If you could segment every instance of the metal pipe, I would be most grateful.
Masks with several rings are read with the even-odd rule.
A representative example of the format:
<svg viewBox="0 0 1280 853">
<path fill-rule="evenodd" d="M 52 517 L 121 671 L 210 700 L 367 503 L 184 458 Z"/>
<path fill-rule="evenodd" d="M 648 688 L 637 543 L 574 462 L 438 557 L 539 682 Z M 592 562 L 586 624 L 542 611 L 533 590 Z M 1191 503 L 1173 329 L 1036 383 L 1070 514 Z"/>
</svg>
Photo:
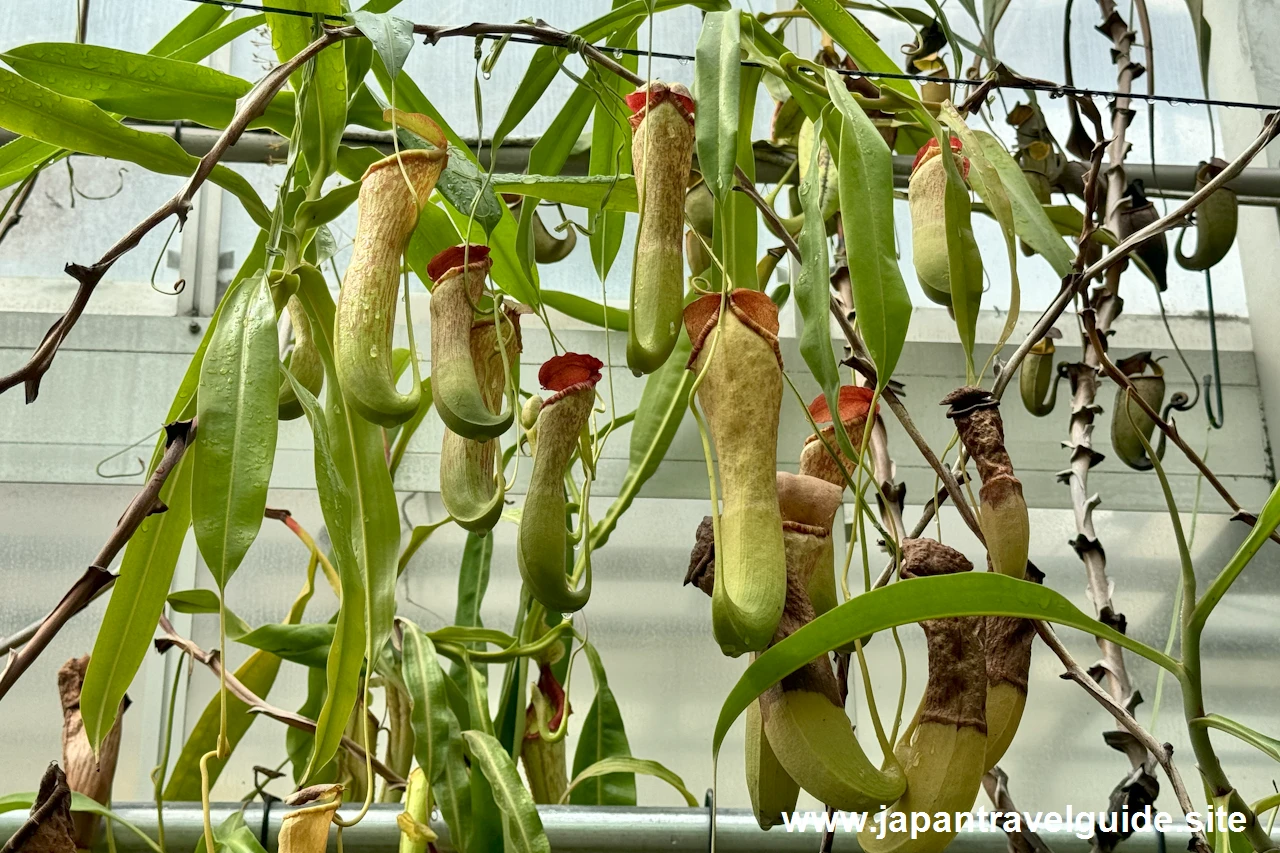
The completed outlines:
<svg viewBox="0 0 1280 853">
<path fill-rule="evenodd" d="M 706 809 L 539 806 L 539 814 L 554 853 L 655 853 L 705 853 L 709 848 L 709 821 Z M 759 829 L 749 809 L 719 809 L 716 830 L 716 849 L 725 853 L 812 853 L 821 834 L 811 823 L 807 831 L 788 832 L 778 827 L 766 833 Z M 402 809 L 400 805 L 374 805 L 362 822 L 343 833 L 343 849 L 352 853 L 385 853 L 397 847 L 400 831 L 395 819 Z M 165 803 L 166 846 L 173 850 L 192 850 L 202 834 L 202 815 L 199 803 Z M 1180 823 L 1161 836 L 1151 830 L 1136 832 L 1125 844 L 1126 853 L 1153 853 L 1167 849 L 1181 849 L 1189 835 Z M 276 851 L 281 818 L 288 808 L 277 802 L 269 810 L 264 834 L 262 803 L 255 803 L 244 808 L 245 823 L 263 840 L 269 853 Z M 952 853 L 988 853 L 1006 848 L 1004 832 L 990 830 L 962 831 L 948 849 Z M 153 802 L 115 803 L 114 812 L 154 838 L 156 831 L 156 812 Z M 1089 849 L 1089 841 L 1078 838 L 1072 828 L 1051 830 L 1042 826 L 1036 830 L 1056 853 L 1083 853 Z M 151 853 L 134 834 L 116 824 L 115 841 L 118 853 Z M 8 839 L 27 816 L 21 810 L 0 814 L 0 839 Z M 436 813 L 431 827 L 441 837 L 435 846 L 443 853 L 453 853 L 447 829 Z M 834 851 L 858 851 L 855 833 L 836 830 Z M 211 817 L 215 827 L 241 807 L 235 803 L 212 804 Z M 359 809 L 352 806 L 339 811 L 350 820 Z"/>
<path fill-rule="evenodd" d="M 1192 165 L 1126 163 L 1126 174 L 1144 181 L 1146 194 L 1155 197 L 1184 198 L 1195 189 L 1197 167 Z M 265 163 L 284 162 L 288 154 L 288 141 L 269 130 L 247 131 L 224 155 L 223 162 Z M 1280 206 L 1280 168 L 1248 168 L 1226 185 L 1239 195 L 1241 205 Z M 168 136 L 177 140 L 188 153 L 198 156 L 206 154 L 219 136 L 219 131 L 183 122 L 161 124 L 130 121 L 126 125 L 139 130 Z M 794 160 L 794 153 L 762 141 L 755 145 L 757 180 L 761 183 L 772 183 L 780 180 Z M 527 169 L 528 153 L 538 138 L 509 138 L 498 151 L 496 172 L 519 173 Z M 344 142 L 351 145 L 366 145 L 391 153 L 391 133 L 352 128 L 344 136 Z M 906 188 L 913 158 L 899 155 L 894 157 L 894 186 L 900 189 Z M 570 156 L 562 170 L 563 175 L 584 175 L 587 171 L 589 152 L 581 151 Z M 480 157 L 483 167 L 489 168 L 491 152 L 486 140 Z M 12 141 L 17 135 L 0 129 L 0 145 Z M 466 144 L 474 150 L 477 140 L 465 139 Z"/>
</svg>

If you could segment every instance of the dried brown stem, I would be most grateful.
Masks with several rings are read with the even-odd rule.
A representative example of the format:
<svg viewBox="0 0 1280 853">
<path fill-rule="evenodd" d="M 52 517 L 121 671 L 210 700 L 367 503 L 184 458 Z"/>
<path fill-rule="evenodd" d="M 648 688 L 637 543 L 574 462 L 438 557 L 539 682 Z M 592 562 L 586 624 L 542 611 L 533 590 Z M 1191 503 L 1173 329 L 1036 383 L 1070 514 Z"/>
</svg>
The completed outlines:
<svg viewBox="0 0 1280 853">
<path fill-rule="evenodd" d="M 109 538 L 100 550 L 95 560 L 33 632 L 29 641 L 18 651 L 10 656 L 8 665 L 0 676 L 0 700 L 48 645 L 68 620 L 85 608 L 96 595 L 114 582 L 117 577 L 108 570 L 110 565 L 146 517 L 157 510 L 158 496 L 163 485 L 194 439 L 196 430 L 194 420 L 166 425 L 166 450 L 152 476 L 127 507 Z"/>
<path fill-rule="evenodd" d="M 1085 567 L 1088 595 L 1100 620 L 1122 630 L 1125 617 L 1117 612 L 1112 600 L 1113 584 L 1108 577 L 1105 552 L 1094 526 L 1093 511 L 1101 503 L 1099 496 L 1088 494 L 1089 471 L 1105 457 L 1093 448 L 1093 433 L 1096 417 L 1102 408 L 1096 404 L 1099 374 L 1099 352 L 1084 335 L 1082 362 L 1067 366 L 1072 392 L 1069 432 L 1070 468 L 1059 477 L 1069 485 L 1077 533 L 1071 544 Z M 1112 234 L 1121 234 L 1120 212 L 1126 185 L 1124 162 L 1128 147 L 1125 135 L 1134 115 L 1127 95 L 1142 68 L 1131 60 L 1130 52 L 1136 36 L 1118 11 L 1114 0 L 1097 0 L 1103 21 L 1098 29 L 1112 41 L 1112 60 L 1117 70 L 1117 98 L 1111 106 L 1111 136 L 1107 150 L 1105 222 Z M 1107 691 L 1125 713 L 1135 699 L 1122 648 L 1111 641 L 1096 638 L 1104 667 Z M 1106 270 L 1104 283 L 1088 298 L 1105 333 L 1124 309 L 1119 292 L 1121 274 L 1127 264 L 1119 262 Z M 1137 749 L 1127 752 L 1132 772 L 1145 767 L 1148 757 Z M 1096 850 L 1105 847 L 1101 835 L 1095 834 L 1093 845 Z M 1081 276 L 1079 288 L 1086 291 L 1090 276 Z"/>
<path fill-rule="evenodd" d="M 1077 663 L 1058 637 L 1049 622 L 1036 621 L 1035 625 L 1037 633 L 1063 664 L 1066 671 L 1063 677 L 1075 682 L 1110 713 L 1113 717 L 1149 751 L 1166 774 L 1173 788 L 1180 807 L 1185 814 L 1197 809 L 1190 797 L 1172 757 L 1172 745 L 1158 742 L 1144 727 Z M 1208 853 L 1211 849 L 1202 833 L 1195 833 L 1195 840 L 1199 853 Z"/>
<path fill-rule="evenodd" d="M 987 772 L 982 779 L 984 789 L 996 810 L 1005 813 L 1021 813 L 1008 791 L 1008 775 L 997 765 Z M 1052 853 L 1052 849 L 1035 832 L 1028 828 L 1018 830 L 1006 829 L 1009 853 Z"/>
<path fill-rule="evenodd" d="M 1169 440 L 1173 442 L 1199 471 L 1233 511 L 1235 518 L 1254 526 L 1257 522 L 1257 516 L 1245 510 L 1236 500 L 1199 455 L 1180 435 L 1175 423 L 1165 420 L 1137 392 L 1130 378 L 1107 357 L 1105 343 L 1098 334 L 1095 311 L 1087 309 L 1080 315 L 1091 344 L 1098 352 L 1101 365 L 1109 377 L 1119 385 L 1134 392 L 1128 397 L 1137 404 Z M 1273 530 L 1268 537 L 1280 544 L 1280 534 Z"/>
<path fill-rule="evenodd" d="M 192 641 L 178 634 L 167 617 L 162 615 L 159 621 L 159 627 L 165 636 L 155 642 L 159 651 L 164 651 L 171 647 L 177 647 L 208 668 L 216 676 L 224 680 L 229 693 L 250 707 L 248 712 L 262 714 L 299 730 L 315 732 L 317 723 L 307 717 L 270 705 L 242 683 L 233 673 L 224 671 L 217 651 L 206 651 Z M 373 770 L 391 785 L 403 786 L 407 782 L 375 757 L 369 756 Z M 358 743 L 344 735 L 340 745 L 362 761 L 366 759 L 366 751 Z"/>
<path fill-rule="evenodd" d="M 993 387 L 993 393 L 998 399 L 1017 374 L 1017 369 L 1035 343 L 1039 341 L 1068 307 L 1084 282 L 1107 271 L 1124 260 L 1140 244 L 1151 237 L 1168 231 L 1184 222 L 1187 216 L 1217 190 L 1240 174 L 1253 160 L 1280 132 L 1280 111 L 1269 116 L 1255 140 L 1212 180 L 1167 214 L 1121 241 L 1116 247 L 1076 276 L 1068 277 L 1058 295 L 1041 316 L 1001 370 Z M 1086 215 L 1086 228 L 1089 219 Z"/>
<path fill-rule="evenodd" d="M 231 121 L 207 154 L 202 157 L 195 171 L 180 190 L 110 247 L 99 260 L 89 266 L 73 263 L 66 264 L 65 271 L 79 282 L 79 286 L 70 307 L 50 328 L 32 356 L 14 372 L 0 378 L 0 394 L 22 382 L 25 387 L 25 401 L 29 404 L 37 398 L 41 379 L 49 369 L 60 346 L 85 309 L 96 287 L 117 260 L 135 247 L 153 229 L 171 216 L 176 216 L 180 225 L 185 222 L 195 193 L 204 183 L 226 152 L 240 137 L 251 121 L 260 116 L 291 74 L 327 46 L 355 34 L 348 30 L 328 30 L 291 59 L 278 66 L 266 75 L 242 101 Z"/>
</svg>

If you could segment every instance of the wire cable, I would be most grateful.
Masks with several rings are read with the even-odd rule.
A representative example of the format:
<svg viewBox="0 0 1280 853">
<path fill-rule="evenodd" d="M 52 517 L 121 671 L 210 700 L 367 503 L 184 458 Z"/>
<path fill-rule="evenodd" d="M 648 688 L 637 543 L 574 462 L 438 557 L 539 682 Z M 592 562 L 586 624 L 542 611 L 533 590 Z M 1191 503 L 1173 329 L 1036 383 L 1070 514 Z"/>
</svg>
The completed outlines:
<svg viewBox="0 0 1280 853">
<path fill-rule="evenodd" d="M 1044 92 L 1054 99 L 1071 96 L 1113 99 L 1124 98 L 1150 103 L 1262 110 L 1280 110 L 1280 105 L 1192 96 L 1127 93 L 1062 85 L 1046 82 L 1025 81 L 1002 87 L 1028 91 Z M 894 80 L 941 83 L 968 86 L 980 85 L 985 80 L 934 76 L 930 75 L 845 69 L 831 69 L 842 76 L 856 77 L 874 80 Z M 345 17 L 326 13 L 223 0 L 185 0 L 190 2 L 219 6 L 230 10 L 241 9 L 336 21 L 346 24 L 351 22 Z M 694 56 L 668 52 L 593 45 L 606 53 L 670 60 L 688 64 L 696 61 Z M 544 41 L 535 38 L 513 34 L 480 34 L 478 38 L 526 44 L 545 45 Z M 760 63 L 747 60 L 740 63 L 745 67 L 765 67 Z"/>
</svg>

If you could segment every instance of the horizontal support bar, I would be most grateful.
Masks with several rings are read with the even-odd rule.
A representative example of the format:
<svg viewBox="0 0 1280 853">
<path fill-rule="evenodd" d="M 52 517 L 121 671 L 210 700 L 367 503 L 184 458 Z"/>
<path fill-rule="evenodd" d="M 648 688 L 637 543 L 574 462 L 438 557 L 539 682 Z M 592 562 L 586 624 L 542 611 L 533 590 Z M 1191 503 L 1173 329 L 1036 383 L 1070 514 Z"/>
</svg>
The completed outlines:
<svg viewBox="0 0 1280 853">
<path fill-rule="evenodd" d="M 1132 163 L 1125 164 L 1127 176 L 1144 180 L 1146 195 L 1154 197 L 1187 198 L 1195 189 L 1197 167 L 1192 165 Z M 267 163 L 284 162 L 288 154 L 288 141 L 269 130 L 247 131 L 223 158 L 223 162 Z M 1243 205 L 1280 206 L 1280 168 L 1248 168 L 1227 185 L 1238 194 Z M 128 126 L 177 139 L 188 153 L 198 156 L 208 153 L 220 135 L 220 131 L 184 122 L 161 124 L 129 121 Z M 794 154 L 767 144 L 756 144 L 755 149 L 758 182 L 773 183 L 781 179 L 794 160 Z M 527 169 L 528 153 L 538 138 L 509 138 L 498 151 L 496 172 L 520 173 Z M 347 144 L 375 147 L 390 153 L 392 149 L 391 133 L 350 128 L 343 138 Z M 894 184 L 904 190 L 913 160 L 910 156 L 896 155 L 894 159 Z M 570 156 L 561 173 L 567 175 L 586 174 L 589 154 L 583 151 Z M 486 140 L 480 158 L 485 169 L 490 165 L 491 152 Z M 0 129 L 0 145 L 12 141 L 17 135 Z M 467 138 L 466 144 L 474 150 L 477 141 Z"/>
<path fill-rule="evenodd" d="M 697 809 L 553 806 L 539 806 L 539 814 L 554 853 L 652 853 L 705 853 L 710 847 L 708 810 Z M 716 830 L 716 849 L 722 853 L 810 853 L 817 848 L 820 835 L 811 825 L 806 832 L 788 832 L 781 826 L 766 832 L 759 829 L 749 809 L 719 809 Z M 385 853 L 396 848 L 401 833 L 395 819 L 402 809 L 400 805 L 375 805 L 358 825 L 343 832 L 343 850 L 352 853 Z M 175 850 L 192 850 L 203 832 L 200 803 L 165 803 L 164 808 L 166 847 Z M 1124 844 L 1125 853 L 1146 853 L 1184 849 L 1189 836 L 1181 823 L 1170 828 L 1163 837 L 1151 830 L 1135 832 Z M 1004 849 L 1006 841 L 1003 831 L 961 831 L 948 848 L 949 853 L 990 853 Z M 156 811 L 153 802 L 117 803 L 112 810 L 154 838 L 156 829 Z M 1091 848 L 1088 841 L 1077 837 L 1073 829 L 1048 830 L 1040 826 L 1038 833 L 1056 853 L 1083 853 Z M 281 818 L 290 809 L 277 803 L 270 808 L 264 837 L 268 851 L 275 851 Z M 137 837 L 117 825 L 114 837 L 118 853 L 150 853 Z M 0 839 L 7 839 L 26 818 L 25 812 L 0 813 Z M 263 806 L 258 802 L 244 809 L 245 822 L 257 835 L 263 831 Z M 859 850 L 855 834 L 836 829 L 834 850 L 849 853 Z M 430 824 L 440 837 L 435 846 L 443 853 L 453 853 L 446 827 L 435 814 Z M 215 827 L 241 807 L 237 804 L 211 804 L 211 817 Z M 339 810 L 348 821 L 359 811 L 355 805 Z M 329 849 L 335 849 L 332 833 Z"/>
</svg>

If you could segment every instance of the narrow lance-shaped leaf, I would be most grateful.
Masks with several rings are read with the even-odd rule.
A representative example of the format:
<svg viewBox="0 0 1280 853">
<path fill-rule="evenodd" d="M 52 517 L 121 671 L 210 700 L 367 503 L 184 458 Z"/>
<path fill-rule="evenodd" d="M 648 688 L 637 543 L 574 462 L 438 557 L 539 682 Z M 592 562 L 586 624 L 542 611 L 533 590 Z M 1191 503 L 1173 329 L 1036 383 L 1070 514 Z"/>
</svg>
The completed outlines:
<svg viewBox="0 0 1280 853">
<path fill-rule="evenodd" d="M 218 128 L 227 126 L 235 114 L 238 101 L 254 87 L 250 81 L 192 62 L 135 53 L 99 45 L 67 43 L 39 43 L 18 46 L 0 55 L 5 62 L 29 80 L 67 96 L 88 100 L 107 110 L 135 118 L 166 121 L 183 119 Z M 294 98 L 291 92 L 280 92 L 268 106 L 263 116 L 249 126 L 267 126 L 286 136 L 293 127 Z"/>
<path fill-rule="evenodd" d="M 481 608 L 488 587 L 493 546 L 493 537 L 468 531 L 459 571 L 454 623 L 458 627 L 483 627 Z M 455 664 L 451 669 L 451 676 L 458 678 L 466 672 L 461 665 Z M 479 664 L 480 671 L 484 673 L 484 665 Z"/>
<path fill-rule="evenodd" d="M 597 99 L 592 121 L 591 146 L 589 154 L 588 175 L 621 179 L 632 172 L 631 145 L 631 130 L 623 97 L 631 91 L 629 82 L 618 75 L 603 74 L 605 97 Z M 626 218 L 621 212 L 596 205 L 587 205 L 587 221 L 592 225 L 589 240 L 594 270 L 601 282 L 606 281 L 621 246 Z M 638 69 L 638 56 L 625 53 L 618 61 L 633 73 Z M 621 46 L 634 51 L 638 45 L 638 40 L 633 31 Z M 612 202 L 615 186 L 609 186 L 606 198 Z M 613 0 L 615 9 L 625 4 L 626 0 Z"/>
<path fill-rule="evenodd" d="M 169 509 L 146 519 L 125 548 L 120 571 L 100 627 L 80 699 L 87 734 L 95 750 L 113 727 L 119 702 L 135 676 L 151 644 L 155 621 L 162 609 L 191 519 L 191 482 L 194 452 L 189 451 L 170 475 L 159 496 Z M 180 383 L 166 417 L 169 423 L 194 417 L 201 366 L 228 299 L 224 298 L 212 317 Z M 234 291 L 262 266 L 265 258 L 264 234 L 260 235 L 227 290 Z M 150 477 L 159 464 L 168 440 L 167 431 L 156 444 L 147 472 Z M 206 590 L 213 602 L 212 613 L 218 612 L 218 597 Z"/>
<path fill-rule="evenodd" d="M 275 310 L 265 273 L 227 294 L 228 303 L 221 315 L 201 365 L 197 401 L 197 439 L 193 449 L 192 518 L 197 546 L 219 588 L 224 590 L 261 528 L 275 452 L 277 433 L 278 356 Z"/>
<path fill-rule="evenodd" d="M 604 515 L 593 527 L 591 533 L 591 551 L 597 550 L 605 545 L 623 513 L 628 509 L 644 485 L 658 470 L 685 415 L 689 390 L 694 380 L 692 372 L 685 368 L 692 348 L 687 334 L 681 330 L 675 349 L 665 363 L 646 380 L 631 428 L 629 464 L 615 499 Z"/>
<path fill-rule="evenodd" d="M 303 153 L 312 175 L 327 175 L 335 163 L 336 152 L 346 125 L 347 95 L 346 87 L 345 44 L 340 41 L 317 54 L 307 66 L 291 75 L 291 85 L 302 99 Z M 342 17 L 342 0 L 282 0 L 274 6 L 314 13 L 310 16 L 268 12 L 267 20 L 271 30 L 272 45 L 280 62 L 288 61 L 303 50 L 319 33 L 319 23 L 338 23 L 327 16 Z"/>
<path fill-rule="evenodd" d="M 827 83 L 840 117 L 838 153 L 841 215 L 844 223 L 851 287 L 860 333 L 877 371 L 879 386 L 884 387 L 892 375 L 902 351 L 911 315 L 911 303 L 897 261 L 894 231 L 892 179 L 892 155 L 876 128 L 845 88 L 842 79 L 828 69 Z"/>
<path fill-rule="evenodd" d="M 1011 336 L 1019 316 L 1021 296 L 1017 265 L 1018 255 L 1013 208 L 1001 174 L 987 156 L 987 150 L 949 101 L 938 114 L 943 123 L 956 133 L 971 164 L 970 179 L 975 191 L 995 217 L 1005 240 L 1007 261 L 1010 269 L 1010 299 L 1002 332 L 992 352 L 992 358 L 996 355 Z M 1029 190 L 1026 180 L 1019 175 L 1021 184 Z"/>
<path fill-rule="evenodd" d="M 516 93 L 494 132 L 493 145 L 497 148 L 541 100 L 547 88 L 559 72 L 560 66 L 554 55 L 558 52 L 562 57 L 566 52 L 564 48 L 545 46 L 535 52 L 524 75 L 516 89 Z M 582 37 L 587 43 L 593 43 L 605 38 L 621 28 L 646 16 L 685 6 L 692 6 L 710 12 L 727 10 L 731 6 L 726 0 L 632 0 L 616 7 L 612 11 L 574 30 L 574 35 Z"/>
<path fill-rule="evenodd" d="M 185 802 L 200 801 L 202 789 L 200 762 L 208 752 L 216 750 L 221 726 L 221 701 L 216 692 L 203 710 L 195 725 L 188 733 L 172 772 L 164 787 L 163 798 L 168 801 Z M 265 651 L 255 651 L 234 672 L 235 678 L 260 697 L 267 698 L 278 674 L 282 662 L 280 657 Z M 249 713 L 248 705 L 233 695 L 228 695 L 227 702 L 228 717 L 227 738 L 230 749 L 227 759 L 210 758 L 207 763 L 210 784 L 217 780 L 234 750 L 259 715 Z"/>
<path fill-rule="evenodd" d="M 831 345 L 829 314 L 831 293 L 826 224 L 823 220 L 821 200 L 822 193 L 820 169 L 818 165 L 824 121 L 821 117 L 814 125 L 815 143 L 812 147 L 807 170 L 800 183 L 799 192 L 804 219 L 799 236 L 801 268 L 795 289 L 796 303 L 802 322 L 799 349 L 810 371 L 830 401 L 835 399 L 840 383 L 839 369 Z M 849 159 L 853 160 L 857 154 L 851 151 Z"/>
<path fill-rule="evenodd" d="M 153 49 L 150 53 L 186 62 L 199 62 L 241 36 L 264 25 L 266 20 L 265 14 L 260 13 L 237 18 L 211 31 L 172 51 L 157 51 Z"/>
<path fill-rule="evenodd" d="M 941 152 L 939 156 L 945 171 L 944 211 L 948 265 L 948 277 L 952 311 L 966 359 L 966 376 L 971 385 L 974 380 L 973 350 L 976 342 L 976 328 L 983 292 L 983 268 L 971 222 L 972 206 L 968 187 L 952 152 L 950 133 L 918 103 L 912 113 L 932 132 Z"/>
<path fill-rule="evenodd" d="M 195 8 L 152 47 L 148 54 L 154 56 L 165 56 L 197 63 L 226 42 L 211 37 L 220 32 L 230 31 L 233 27 L 256 20 L 255 27 L 262 22 L 261 16 L 247 16 L 223 27 L 217 27 L 230 12 L 212 4 Z M 0 147 L 0 190 L 24 179 L 40 164 L 51 158 L 60 159 L 69 152 L 31 137 L 20 137 Z"/>
<path fill-rule="evenodd" d="M 498 204 L 500 220 L 490 236 L 491 257 L 495 263 L 491 273 L 494 282 L 505 292 L 518 301 L 536 308 L 539 304 L 536 274 L 531 278 L 521 267 L 516 254 L 516 220 L 504 205 Z M 405 111 L 423 114 L 432 119 L 444 133 L 452 150 L 451 161 L 459 154 L 478 168 L 479 162 L 463 140 L 450 126 L 408 75 L 401 75 L 395 82 L 397 108 Z M 374 57 L 373 71 L 384 91 L 390 92 L 392 81 L 380 58 Z M 457 230 L 465 226 L 468 211 L 457 211 L 450 206 L 448 213 Z"/>
<path fill-rule="evenodd" d="M 144 132 L 126 126 L 91 102 L 62 95 L 4 69 L 0 69 L 0 126 L 22 136 L 34 138 L 57 148 L 132 162 L 150 171 L 187 177 L 194 172 L 199 159 L 185 152 L 175 140 L 165 135 Z M 269 223 L 270 215 L 252 185 L 237 173 L 218 163 L 209 174 L 209 179 L 236 195 L 256 224 L 264 227 Z"/>
<path fill-rule="evenodd" d="M 583 648 L 591 667 L 596 689 L 594 700 L 583 722 L 573 763 L 573 777 L 580 782 L 570 791 L 569 802 L 575 805 L 601 805 L 634 806 L 636 802 L 635 772 L 617 772 L 583 775 L 604 759 L 627 757 L 631 755 L 620 710 L 608 683 L 604 668 L 596 648 L 585 642 Z"/>
<path fill-rule="evenodd" d="M 189 451 L 180 459 L 159 493 L 159 500 L 168 507 L 164 512 L 147 517 L 127 545 L 118 576 L 99 628 L 81 692 L 80 705 L 86 735 L 95 754 L 115 724 L 119 705 L 151 647 L 156 623 L 162 612 L 181 548 L 191 521 L 191 455 Z"/>
<path fill-rule="evenodd" d="M 723 207 L 726 230 L 732 241 L 726 256 L 729 260 L 732 281 L 735 287 L 763 289 L 764 283 L 758 281 L 757 266 L 757 248 L 759 233 L 759 213 L 753 200 L 742 192 L 731 192 Z M 742 69 L 737 112 L 738 130 L 737 135 L 736 164 L 742 171 L 748 181 L 754 182 L 756 175 L 755 156 L 751 141 L 751 132 L 763 69 L 748 66 Z"/>
<path fill-rule="evenodd" d="M 734 167 L 737 155 L 739 127 L 738 112 L 741 81 L 741 21 L 738 11 L 710 12 L 704 18 L 695 53 L 694 76 L 694 95 L 697 106 L 695 121 L 696 150 L 703 179 L 717 200 L 725 200 L 734 183 Z"/>
<path fill-rule="evenodd" d="M 307 775 L 315 772 L 333 758 L 359 694 L 359 675 L 366 657 L 366 642 L 376 656 L 389 635 L 394 614 L 399 538 L 398 510 L 385 457 L 381 429 L 357 415 L 346 402 L 333 368 L 332 341 L 335 308 L 323 277 L 312 267 L 299 267 L 299 298 L 308 314 L 321 358 L 326 368 L 328 396 L 323 429 L 315 424 L 317 484 L 343 590 L 334 644 L 330 650 L 327 699 L 319 716 L 315 747 Z"/>
<path fill-rule="evenodd" d="M 575 768 L 574 777 L 569 786 L 570 803 L 577 802 L 571 798 L 583 785 L 603 776 L 615 775 L 624 772 L 633 775 L 637 773 L 652 776 L 668 783 L 682 796 L 689 808 L 698 808 L 699 800 L 690 792 L 679 775 L 657 761 L 626 756 L 617 756 L 603 759 L 579 771 Z"/>
<path fill-rule="evenodd" d="M 731 725 L 762 692 L 808 662 L 853 641 L 890 628 L 929 619 L 963 616 L 997 615 L 1043 620 L 1072 627 L 1112 642 L 1176 674 L 1180 666 L 1172 658 L 1088 616 L 1055 590 L 997 573 L 983 572 L 920 578 L 889 585 L 855 597 L 819 617 L 764 652 L 746 670 L 725 699 L 719 714 L 713 739 L 713 754 L 717 754 Z"/>
<path fill-rule="evenodd" d="M 1047 260 L 1059 278 L 1071 274 L 1075 254 L 1059 233 L 1023 174 L 1019 165 L 1005 149 L 1000 141 L 985 131 L 970 131 L 977 141 L 977 147 L 999 175 L 1011 206 L 1014 230 L 1021 239 Z"/>
<path fill-rule="evenodd" d="M 479 766 L 492 787 L 495 800 L 505 817 L 509 840 L 516 853 L 552 853 L 531 795 L 522 782 L 512 759 L 493 736 L 480 731 L 471 730 L 463 733 L 473 762 Z"/>
<path fill-rule="evenodd" d="M 402 672 L 411 702 L 411 722 L 414 734 L 414 756 L 431 784 L 435 785 L 445 777 L 451 727 L 456 730 L 457 722 L 448 704 L 445 691 L 445 675 L 439 664 L 433 643 L 416 625 L 403 620 L 404 636 Z"/>
</svg>

